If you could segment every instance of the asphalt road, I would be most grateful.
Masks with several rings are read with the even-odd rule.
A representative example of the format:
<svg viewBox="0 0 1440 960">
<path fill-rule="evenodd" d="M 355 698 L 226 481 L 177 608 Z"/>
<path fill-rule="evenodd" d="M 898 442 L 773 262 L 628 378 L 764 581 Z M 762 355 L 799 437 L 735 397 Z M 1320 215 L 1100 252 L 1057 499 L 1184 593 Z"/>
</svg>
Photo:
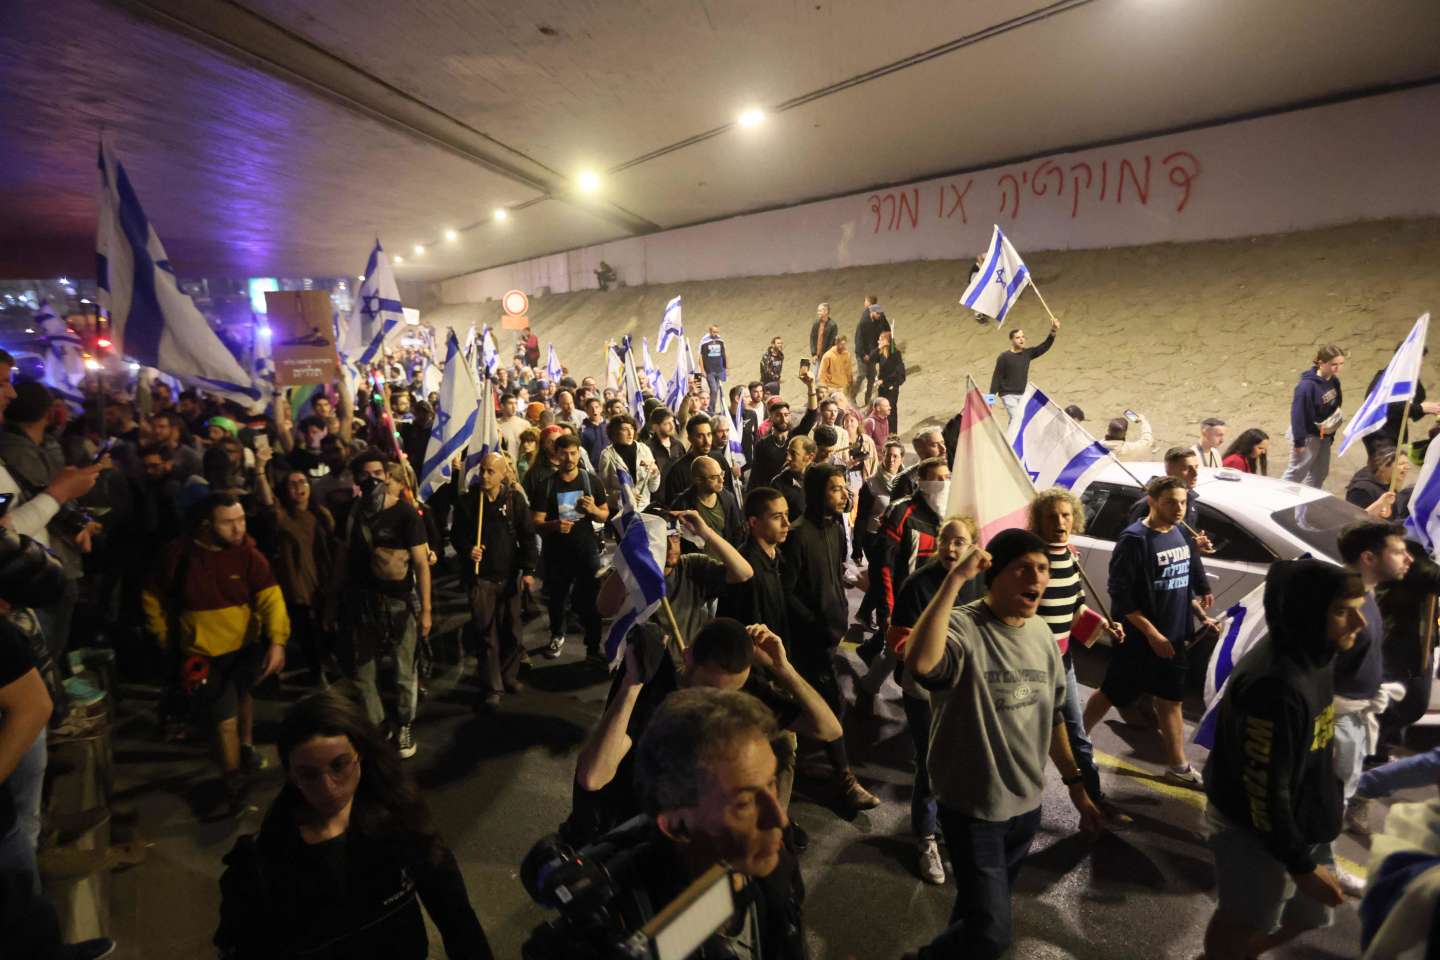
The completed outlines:
<svg viewBox="0 0 1440 960">
<path fill-rule="evenodd" d="M 1203 837 L 1203 795 L 1159 781 L 1159 735 L 1118 725 L 1113 717 L 1096 734 L 1109 794 L 1137 818 L 1133 828 L 1093 840 L 1076 835 L 1077 818 L 1054 771 L 1044 797 L 1042 828 L 1015 891 L 1016 958 L 1127 960 L 1196 957 L 1213 901 L 1213 873 Z M 409 763 L 465 873 L 471 897 L 499 957 L 516 957 L 527 932 L 548 915 L 529 900 L 518 880 L 518 865 L 530 846 L 567 816 L 575 754 L 604 701 L 604 674 L 583 662 L 579 638 L 573 637 L 562 658 L 549 662 L 536 655 L 524 678 L 530 690 L 507 699 L 497 717 L 477 716 L 471 709 L 477 690 L 455 665 L 441 665 L 416 729 L 421 752 Z M 806 921 L 815 958 L 893 958 L 925 942 L 943 926 L 953 900 L 953 885 L 928 886 L 917 878 L 915 840 L 909 833 L 910 747 L 896 688 L 888 680 L 875 699 L 862 690 L 846 721 L 848 742 L 861 779 L 886 802 L 850 820 L 838 815 L 819 753 L 803 755 L 792 811 L 812 838 L 802 861 L 808 892 Z M 116 748 L 119 817 L 152 844 L 146 864 L 114 875 L 111 919 L 124 958 L 161 959 L 207 957 L 218 909 L 220 861 L 239 833 L 257 829 L 262 808 L 281 782 L 276 768 L 261 773 L 256 809 L 239 822 L 205 817 L 219 791 L 202 747 L 161 745 L 152 736 L 150 691 L 130 687 L 121 712 Z M 1274 955 L 1299 958 L 1340 958 L 1358 955 L 1359 922 L 1353 900 L 1339 911 L 1337 924 Z M 305 692 L 293 684 L 259 706 L 258 742 L 269 743 L 283 706 Z M 1352 838 L 1343 836 L 1338 850 L 1351 863 L 1364 864 L 1367 851 Z M 543 617 L 527 625 L 526 646 L 538 652 L 546 633 Z M 1098 682 L 1100 663 L 1090 654 L 1081 661 L 1081 681 Z M 847 651 L 845 681 L 854 697 L 860 661 Z M 430 955 L 444 956 L 436 937 Z"/>
</svg>

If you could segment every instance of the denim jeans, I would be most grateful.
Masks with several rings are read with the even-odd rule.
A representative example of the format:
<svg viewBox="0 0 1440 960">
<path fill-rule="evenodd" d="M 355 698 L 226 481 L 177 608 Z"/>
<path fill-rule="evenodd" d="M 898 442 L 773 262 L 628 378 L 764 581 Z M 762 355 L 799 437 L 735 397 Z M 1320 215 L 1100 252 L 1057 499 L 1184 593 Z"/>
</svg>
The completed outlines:
<svg viewBox="0 0 1440 960">
<path fill-rule="evenodd" d="M 1388 796 L 1399 790 L 1415 787 L 1434 787 L 1440 780 L 1440 746 L 1405 758 L 1392 761 L 1365 772 L 1360 776 L 1356 796 L 1362 798 L 1378 798 Z"/>
<path fill-rule="evenodd" d="M 1288 465 L 1282 476 L 1282 479 L 1316 487 L 1322 487 L 1328 475 L 1333 437 L 1323 439 L 1313 436 L 1305 438 L 1303 446 L 1298 454 L 1292 448 Z"/>
<path fill-rule="evenodd" d="M 43 728 L 35 741 L 22 757 L 12 774 L 0 787 L 10 793 L 17 821 L 0 838 L 0 872 L 24 873 L 32 879 L 34 892 L 38 894 L 41 888 L 37 867 L 36 853 L 41 821 L 40 817 L 42 788 L 47 760 L 47 733 Z"/>
<path fill-rule="evenodd" d="M 707 372 L 705 373 L 709 394 L 709 413 L 714 414 L 722 411 L 725 407 L 725 399 L 723 391 L 725 381 L 722 374 Z"/>
<path fill-rule="evenodd" d="M 1040 807 L 998 823 L 973 818 L 941 805 L 939 817 L 949 852 L 957 893 L 948 928 L 918 952 L 921 960 L 995 960 L 1005 953 L 1012 941 L 1011 890 L 1040 823 Z"/>
<path fill-rule="evenodd" d="M 1356 794 L 1363 770 L 1363 761 L 1368 752 L 1367 745 L 1368 735 L 1363 714 L 1356 713 L 1337 717 L 1334 725 L 1335 761 L 1336 776 L 1342 781 L 1344 798 L 1348 801 Z"/>
<path fill-rule="evenodd" d="M 417 708 L 419 679 L 416 667 L 418 620 L 413 597 L 400 598 L 358 591 L 352 593 L 346 607 L 350 628 L 342 630 L 338 652 L 342 670 L 358 689 L 368 718 L 378 726 L 385 721 L 385 711 L 378 691 L 377 658 L 384 649 L 393 649 L 396 671 L 397 722 L 404 727 L 413 723 Z"/>
<path fill-rule="evenodd" d="M 936 834 L 938 826 L 937 804 L 928 777 L 928 745 L 931 722 L 931 705 L 928 700 L 906 694 L 901 698 L 915 753 L 915 773 L 911 804 L 911 820 L 913 832 L 919 837 L 928 837 Z"/>
<path fill-rule="evenodd" d="M 1083 727 L 1083 706 L 1079 699 L 1078 684 L 1072 661 L 1066 663 L 1066 696 L 1062 710 L 1069 745 L 1082 777 L 1086 791 L 1092 801 L 1098 804 L 1103 798 L 1099 774 L 1093 756 L 1093 745 Z"/>
</svg>

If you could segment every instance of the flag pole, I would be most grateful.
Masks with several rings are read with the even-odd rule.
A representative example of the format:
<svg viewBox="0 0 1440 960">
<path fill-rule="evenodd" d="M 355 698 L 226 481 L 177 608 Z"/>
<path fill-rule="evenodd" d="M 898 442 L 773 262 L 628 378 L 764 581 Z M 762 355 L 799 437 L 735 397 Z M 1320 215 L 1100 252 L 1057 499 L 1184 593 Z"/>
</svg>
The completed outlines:
<svg viewBox="0 0 1440 960">
<path fill-rule="evenodd" d="M 686 648 L 686 644 L 675 617 L 671 606 L 667 597 L 662 596 L 660 601 L 662 610 L 669 624 L 672 634 L 679 648 L 683 652 Z"/>
<path fill-rule="evenodd" d="M 485 492 L 483 480 L 478 486 L 477 509 L 477 520 L 475 542 L 477 546 L 482 546 L 483 520 L 485 501 Z M 477 559 L 474 563 L 474 573 L 478 575 L 481 561 Z M 461 479 L 463 487 L 465 469 L 462 463 L 461 472 Z M 482 473 L 483 471 L 483 460 L 482 462 Z"/>
<path fill-rule="evenodd" d="M 1029 285 L 1036 294 L 1040 301 L 1049 319 L 1053 322 L 1058 322 L 1055 316 L 1048 306 L 1036 283 L 1034 282 L 1033 275 Z"/>
<path fill-rule="evenodd" d="M 1408 429 L 1410 418 L 1410 414 L 1413 397 L 1413 392 L 1411 397 L 1407 398 L 1404 405 L 1399 434 L 1395 452 L 1396 459 L 1395 464 L 1397 464 L 1408 438 Z M 1389 486 L 1389 492 L 1393 493 L 1397 491 L 1400 479 L 1400 471 L 1393 464 Z"/>
</svg>

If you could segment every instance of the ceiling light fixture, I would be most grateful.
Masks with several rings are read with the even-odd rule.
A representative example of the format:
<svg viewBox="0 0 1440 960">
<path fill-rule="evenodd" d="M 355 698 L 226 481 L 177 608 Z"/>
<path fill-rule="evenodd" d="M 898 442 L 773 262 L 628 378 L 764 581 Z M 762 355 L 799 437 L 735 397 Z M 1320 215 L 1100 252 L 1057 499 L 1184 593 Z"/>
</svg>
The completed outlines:
<svg viewBox="0 0 1440 960">
<path fill-rule="evenodd" d="M 579 189 L 582 193 L 593 193 L 599 189 L 600 183 L 599 175 L 592 171 L 587 170 L 581 172 L 578 177 L 576 182 Z"/>
<path fill-rule="evenodd" d="M 393 258 L 393 263 L 397 265 L 404 263 L 404 257 L 396 254 Z"/>
<path fill-rule="evenodd" d="M 501 208 L 496 208 L 493 215 L 495 220 L 498 222 L 503 222 L 509 219 L 508 211 L 503 207 Z"/>
<path fill-rule="evenodd" d="M 741 127 L 749 128 L 757 126 L 765 120 L 765 114 L 760 108 L 750 108 L 745 110 L 739 115 L 738 122 Z"/>
<path fill-rule="evenodd" d="M 420 244 L 414 244 L 413 250 L 416 256 L 423 256 L 425 252 L 425 247 Z"/>
<path fill-rule="evenodd" d="M 444 231 L 444 236 L 447 241 L 455 241 L 458 237 L 457 231 L 453 229 L 448 229 Z"/>
</svg>

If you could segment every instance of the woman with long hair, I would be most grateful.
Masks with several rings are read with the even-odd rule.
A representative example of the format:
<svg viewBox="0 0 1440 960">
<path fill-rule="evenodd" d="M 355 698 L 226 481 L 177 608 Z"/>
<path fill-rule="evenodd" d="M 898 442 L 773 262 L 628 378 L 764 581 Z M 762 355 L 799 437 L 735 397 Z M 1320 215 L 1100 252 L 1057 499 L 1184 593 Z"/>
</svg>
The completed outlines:
<svg viewBox="0 0 1440 960">
<path fill-rule="evenodd" d="M 1247 473 L 1266 475 L 1268 466 L 1268 434 L 1258 428 L 1249 428 L 1241 433 L 1226 450 L 1222 459 L 1222 466 Z"/>
<path fill-rule="evenodd" d="M 328 652 L 321 623 L 333 598 L 329 589 L 334 580 L 333 573 L 336 554 L 336 526 L 330 511 L 313 501 L 309 478 L 301 470 L 287 469 L 280 472 L 274 500 L 275 549 L 272 556 L 274 574 L 283 594 L 292 625 L 292 640 L 298 643 L 306 658 L 310 683 L 317 687 L 325 685 L 324 664 Z"/>
<path fill-rule="evenodd" d="M 428 954 L 428 939 L 420 907 L 422 903 L 442 935 L 446 956 L 455 960 L 489 960 L 493 953 L 471 905 L 456 859 L 436 834 L 417 788 L 402 771 L 399 756 L 355 703 L 330 690 L 307 696 L 286 711 L 277 744 L 287 782 L 267 813 L 259 833 L 241 837 L 225 859 L 219 927 L 213 940 L 226 960 L 324 957 L 351 960 L 423 960 Z"/>
</svg>

